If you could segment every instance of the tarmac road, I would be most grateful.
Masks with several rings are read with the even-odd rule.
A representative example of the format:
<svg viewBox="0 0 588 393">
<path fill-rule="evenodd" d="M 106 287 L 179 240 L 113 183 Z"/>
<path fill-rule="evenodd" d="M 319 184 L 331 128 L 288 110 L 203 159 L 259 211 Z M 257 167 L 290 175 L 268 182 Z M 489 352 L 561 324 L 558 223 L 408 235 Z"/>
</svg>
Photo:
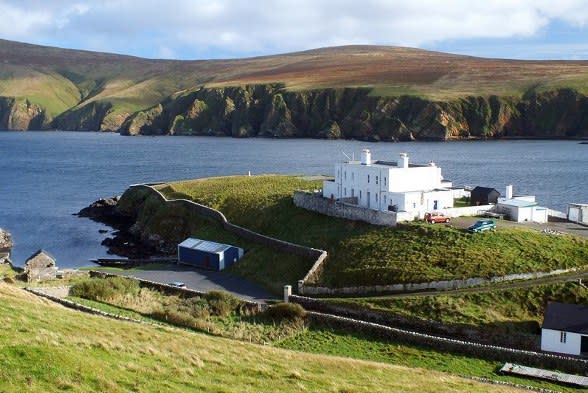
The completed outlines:
<svg viewBox="0 0 588 393">
<path fill-rule="evenodd" d="M 278 298 L 256 284 L 241 278 L 222 272 L 198 269 L 187 266 L 170 264 L 169 267 L 162 267 L 155 270 L 141 270 L 123 271 L 111 272 L 119 275 L 130 276 L 166 284 L 171 282 L 178 281 L 185 283 L 187 288 L 205 292 L 213 290 L 223 290 L 231 293 L 245 300 L 260 302 L 264 302 L 267 300 L 276 300 Z"/>
</svg>

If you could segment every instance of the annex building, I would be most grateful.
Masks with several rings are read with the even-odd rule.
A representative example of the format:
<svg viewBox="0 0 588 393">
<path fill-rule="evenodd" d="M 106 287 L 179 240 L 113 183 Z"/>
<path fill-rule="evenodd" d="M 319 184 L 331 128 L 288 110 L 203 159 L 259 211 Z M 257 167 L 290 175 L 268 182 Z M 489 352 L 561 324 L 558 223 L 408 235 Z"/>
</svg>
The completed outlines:
<svg viewBox="0 0 588 393">
<path fill-rule="evenodd" d="M 384 211 L 410 212 L 416 216 L 422 217 L 425 212 L 453 207 L 454 199 L 451 182 L 444 180 L 440 168 L 433 162 L 426 164 L 416 164 L 410 163 L 408 154 L 402 153 L 397 161 L 390 161 L 372 160 L 370 149 L 362 149 L 361 161 L 351 160 L 335 164 L 335 176 L 334 180 L 323 181 L 323 197 L 335 200 L 340 200 L 370 209 Z"/>
</svg>

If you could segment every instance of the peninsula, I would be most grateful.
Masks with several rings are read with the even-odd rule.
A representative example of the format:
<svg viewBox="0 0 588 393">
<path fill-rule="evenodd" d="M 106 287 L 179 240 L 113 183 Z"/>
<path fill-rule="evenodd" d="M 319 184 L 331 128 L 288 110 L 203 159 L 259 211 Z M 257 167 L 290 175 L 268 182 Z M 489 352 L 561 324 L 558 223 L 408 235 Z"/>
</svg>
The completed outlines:
<svg viewBox="0 0 588 393">
<path fill-rule="evenodd" d="M 502 138 L 588 138 L 588 118 L 583 115 L 588 109 L 588 61 L 521 61 L 479 58 L 391 46 L 345 46 L 246 59 L 185 61 L 148 59 L 104 53 L 53 48 L 0 40 L 0 130 L 53 130 L 112 131 L 127 135 L 212 135 L 242 137 L 293 137 L 397 141 Z"/>
</svg>

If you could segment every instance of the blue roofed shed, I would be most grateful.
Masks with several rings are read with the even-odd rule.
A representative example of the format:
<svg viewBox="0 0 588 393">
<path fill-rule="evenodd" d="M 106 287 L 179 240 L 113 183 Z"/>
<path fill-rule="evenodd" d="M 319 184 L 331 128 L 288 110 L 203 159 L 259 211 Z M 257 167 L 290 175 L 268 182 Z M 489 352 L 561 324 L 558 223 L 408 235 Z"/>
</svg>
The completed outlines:
<svg viewBox="0 0 588 393">
<path fill-rule="evenodd" d="M 184 264 L 195 266 L 201 268 L 219 271 L 229 267 L 240 259 L 243 255 L 243 249 L 230 245 L 194 238 L 188 238 L 178 245 L 178 262 Z"/>
</svg>

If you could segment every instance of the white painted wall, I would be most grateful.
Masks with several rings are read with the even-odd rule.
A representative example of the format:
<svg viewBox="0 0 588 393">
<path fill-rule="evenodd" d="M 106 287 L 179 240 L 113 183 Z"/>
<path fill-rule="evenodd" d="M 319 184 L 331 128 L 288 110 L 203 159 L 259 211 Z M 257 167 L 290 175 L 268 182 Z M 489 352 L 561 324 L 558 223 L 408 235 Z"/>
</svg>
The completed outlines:
<svg viewBox="0 0 588 393">
<path fill-rule="evenodd" d="M 543 207 L 535 206 L 532 211 L 532 221 L 538 223 L 547 223 L 548 221 L 548 209 Z"/>
<path fill-rule="evenodd" d="M 409 211 L 419 214 L 435 209 L 435 201 L 437 201 L 437 209 L 453 207 L 453 192 L 448 190 L 434 191 L 442 186 L 441 168 L 432 165 L 419 167 L 398 167 L 379 164 L 366 165 L 358 161 L 335 163 L 335 181 L 323 181 L 323 197 L 331 199 L 358 197 L 358 206 L 376 210 L 387 211 L 389 206 L 397 205 L 399 211 Z"/>
<path fill-rule="evenodd" d="M 545 351 L 576 355 L 580 355 L 581 343 L 581 335 L 576 333 L 566 332 L 566 343 L 561 343 L 561 331 L 548 329 L 542 329 L 541 342 L 541 350 Z"/>
<path fill-rule="evenodd" d="M 588 225 L 588 204 L 568 204 L 568 220 L 570 221 Z"/>
</svg>

